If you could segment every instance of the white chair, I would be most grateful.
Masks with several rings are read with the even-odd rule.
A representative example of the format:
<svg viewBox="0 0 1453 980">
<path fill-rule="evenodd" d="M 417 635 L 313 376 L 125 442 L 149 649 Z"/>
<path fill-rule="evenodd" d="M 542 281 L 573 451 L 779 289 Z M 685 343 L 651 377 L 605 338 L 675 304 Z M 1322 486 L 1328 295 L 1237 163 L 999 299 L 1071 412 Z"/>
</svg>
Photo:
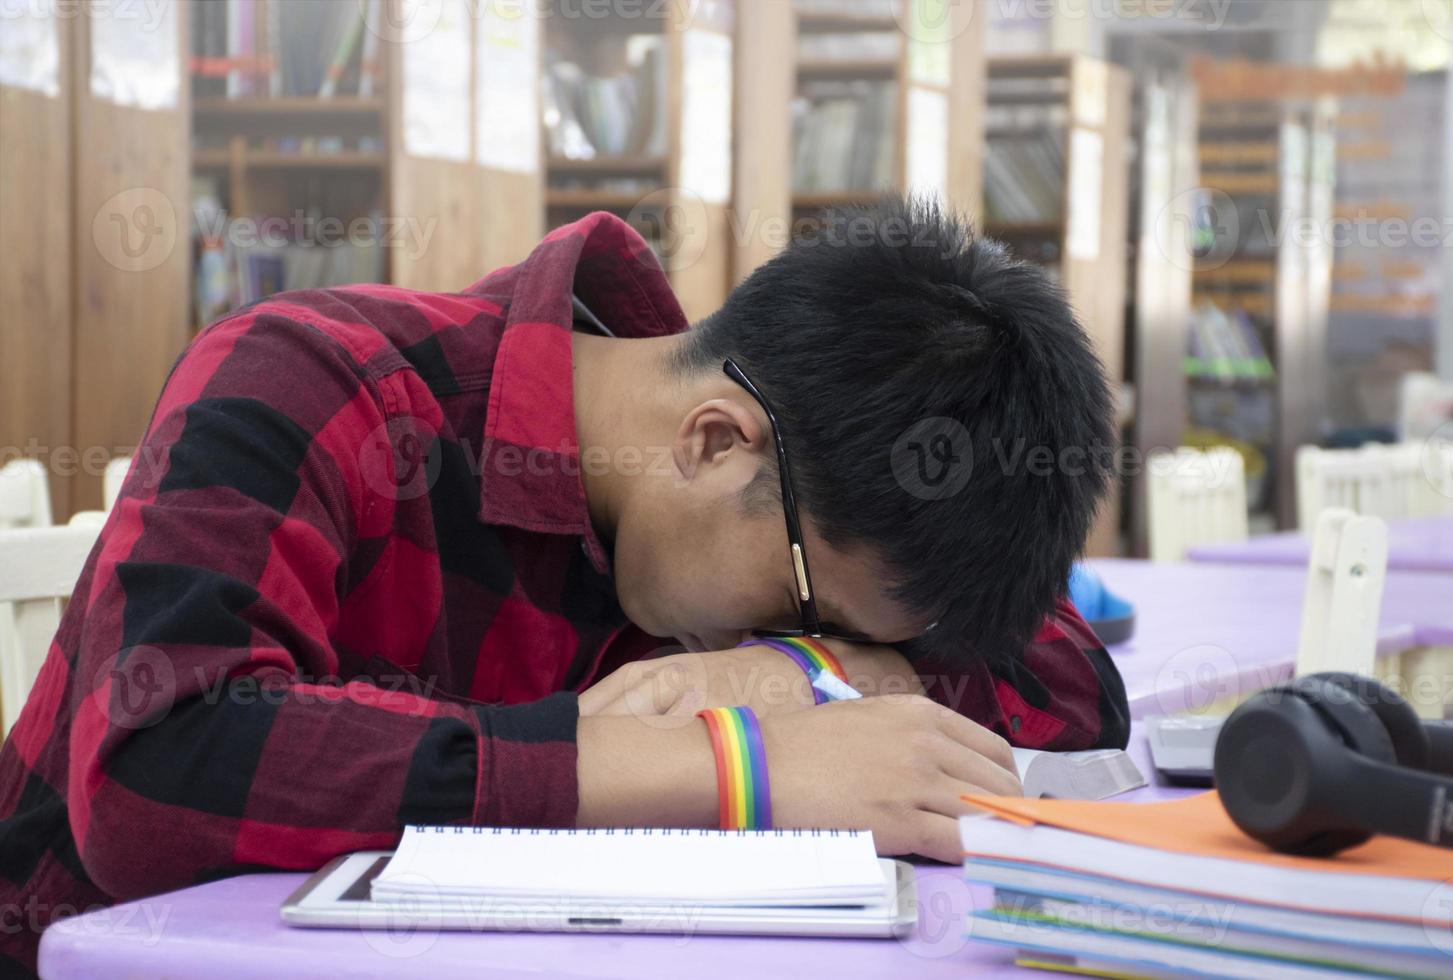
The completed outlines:
<svg viewBox="0 0 1453 980">
<path fill-rule="evenodd" d="M 130 469 L 133 457 L 129 456 L 120 456 L 109 461 L 104 471 L 103 480 L 103 491 L 104 509 L 109 512 L 114 506 Z"/>
<path fill-rule="evenodd" d="M 0 528 L 43 527 L 53 524 L 47 473 L 41 463 L 30 459 L 18 459 L 0 467 Z"/>
<path fill-rule="evenodd" d="M 1417 468 L 1410 499 L 1411 516 L 1423 516 L 1441 514 L 1453 514 L 1453 430 L 1447 438 L 1433 437 L 1421 443 L 1403 444 Z"/>
<path fill-rule="evenodd" d="M 1307 581 L 1295 671 L 1297 677 L 1324 671 L 1340 671 L 1370 676 L 1374 674 L 1380 609 L 1385 585 L 1388 550 L 1386 523 L 1379 517 L 1355 514 L 1344 508 L 1326 508 L 1319 514 L 1309 552 Z"/>
<path fill-rule="evenodd" d="M 1155 561 L 1181 561 L 1190 547 L 1243 540 L 1248 536 L 1247 489 L 1243 457 L 1234 449 L 1223 447 L 1203 451 L 1183 446 L 1174 453 L 1163 452 L 1151 454 L 1147 467 L 1150 558 Z"/>
<path fill-rule="evenodd" d="M 1369 446 L 1371 454 L 1380 466 L 1385 497 L 1383 503 L 1384 515 L 1364 515 L 1397 518 L 1417 516 L 1415 506 L 1418 496 L 1418 485 L 1424 483 L 1419 448 L 1416 444 L 1398 444 Z"/>
<path fill-rule="evenodd" d="M 6 736 L 15 722 L 33 684 L 87 558 L 98 537 L 100 527 L 85 525 L 0 530 L 0 716 Z"/>
<path fill-rule="evenodd" d="M 1371 516 L 1384 516 L 1383 497 L 1377 461 L 1366 447 L 1342 450 L 1326 450 L 1313 446 L 1301 446 L 1296 453 L 1296 473 L 1299 528 L 1306 534 L 1312 534 L 1321 511 L 1336 508 Z"/>
<path fill-rule="evenodd" d="M 98 526 L 86 525 L 0 530 L 0 713 L 4 733 L 8 735 L 30 691 L 87 558 L 99 535 Z"/>
<path fill-rule="evenodd" d="M 1442 380 L 1430 373 L 1410 372 L 1403 376 L 1399 392 L 1399 411 L 1398 430 L 1401 440 L 1419 442 L 1427 439 L 1447 423 L 1453 422 L 1453 382 Z"/>
<path fill-rule="evenodd" d="M 1424 442 L 1407 442 L 1393 445 L 1369 444 L 1353 449 L 1327 450 L 1312 446 L 1299 447 L 1296 457 L 1296 471 L 1299 527 L 1310 535 L 1322 510 L 1342 507 L 1358 515 L 1380 517 L 1386 520 L 1453 513 L 1453 445 L 1435 438 Z"/>
</svg>

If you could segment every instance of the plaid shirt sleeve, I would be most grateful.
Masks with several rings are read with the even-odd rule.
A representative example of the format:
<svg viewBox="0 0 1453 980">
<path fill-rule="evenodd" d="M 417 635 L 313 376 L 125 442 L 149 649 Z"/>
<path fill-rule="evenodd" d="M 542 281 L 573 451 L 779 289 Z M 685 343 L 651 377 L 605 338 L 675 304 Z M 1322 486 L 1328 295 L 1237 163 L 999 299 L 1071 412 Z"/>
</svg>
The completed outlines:
<svg viewBox="0 0 1453 980">
<path fill-rule="evenodd" d="M 993 666 L 980 662 L 967 669 L 945 669 L 931 661 L 916 665 L 929 697 L 992 729 L 1016 746 L 1057 751 L 1126 747 L 1129 735 L 1129 710 L 1123 681 L 1104 647 L 1070 601 L 1062 598 L 1040 631 L 1019 657 Z"/>
<path fill-rule="evenodd" d="M 117 900 L 154 893 L 251 866 L 309 869 L 346 850 L 392 846 L 406 823 L 572 825 L 576 811 L 575 695 L 566 693 L 510 707 L 432 699 L 358 680 L 339 683 L 339 656 L 328 640 L 342 600 L 359 575 L 361 542 L 397 539 L 394 502 L 369 488 L 360 452 L 407 398 L 406 382 L 370 364 L 369 354 L 328 331 L 272 304 L 216 324 L 188 350 L 170 377 L 126 487 L 73 602 L 86 602 L 85 615 L 67 618 L 76 631 L 67 806 L 80 859 L 94 884 Z M 66 685 L 53 656 L 33 698 L 57 697 Z"/>
</svg>

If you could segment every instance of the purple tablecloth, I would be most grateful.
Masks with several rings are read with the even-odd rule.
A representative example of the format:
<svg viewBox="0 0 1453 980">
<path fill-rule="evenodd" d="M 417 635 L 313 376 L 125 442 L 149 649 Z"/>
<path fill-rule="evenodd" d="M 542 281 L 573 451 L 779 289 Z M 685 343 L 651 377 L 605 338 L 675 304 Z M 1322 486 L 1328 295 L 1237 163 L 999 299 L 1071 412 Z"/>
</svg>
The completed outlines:
<svg viewBox="0 0 1453 980">
<path fill-rule="evenodd" d="M 1134 718 L 1201 708 L 1224 697 L 1245 695 L 1290 677 L 1296 654 L 1306 575 L 1302 567 L 1188 563 L 1157 563 L 1107 559 L 1090 561 L 1108 588 L 1137 607 L 1136 630 L 1130 641 L 1110 648 L 1125 681 Z M 1379 655 L 1392 655 L 1416 647 L 1453 644 L 1453 577 L 1429 572 L 1389 572 L 1382 602 Z"/>
<path fill-rule="evenodd" d="M 1013 967 L 1011 950 L 964 939 L 967 913 L 990 902 L 990 890 L 965 883 L 959 867 L 923 863 L 917 869 L 920 909 L 919 929 L 905 940 L 844 940 L 775 938 L 479 933 L 402 933 L 293 929 L 278 921 L 280 903 L 306 878 L 301 874 L 252 874 L 210 883 L 64 920 L 52 926 L 43 937 L 39 969 L 47 980 L 227 977 L 231 980 L 271 980 L 283 976 L 372 978 L 524 977 L 631 978 L 732 978 L 764 976 L 856 978 L 907 977 L 961 980 L 966 975 L 994 977 L 1026 973 Z M 1153 785 L 1121 799 L 1169 799 L 1188 791 Z M 1143 740 L 1137 737 L 1130 748 L 1143 772 L 1153 779 Z"/>
<path fill-rule="evenodd" d="M 1436 516 L 1388 521 L 1389 569 L 1453 573 L 1453 516 Z M 1245 541 L 1196 547 L 1186 553 L 1190 561 L 1261 565 L 1291 565 L 1305 569 L 1308 559 L 1310 542 L 1299 532 L 1286 532 L 1250 538 Z"/>
</svg>

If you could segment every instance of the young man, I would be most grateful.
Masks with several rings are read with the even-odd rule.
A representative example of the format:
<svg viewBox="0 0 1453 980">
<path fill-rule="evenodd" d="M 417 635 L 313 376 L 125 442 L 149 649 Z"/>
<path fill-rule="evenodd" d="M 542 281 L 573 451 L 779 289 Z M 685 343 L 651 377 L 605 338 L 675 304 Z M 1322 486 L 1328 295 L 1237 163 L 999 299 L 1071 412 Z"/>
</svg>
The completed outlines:
<svg viewBox="0 0 1453 980">
<path fill-rule="evenodd" d="M 0 753 L 0 949 L 32 969 L 40 930 L 54 917 L 254 868 L 313 869 L 341 851 L 393 845 L 405 823 L 524 825 L 716 825 L 718 776 L 700 706 L 750 704 L 760 718 L 776 825 L 871 827 L 881 850 L 957 860 L 961 793 L 1019 791 L 1006 742 L 1060 749 L 1124 744 L 1128 717 L 1120 677 L 1062 593 L 1106 480 L 1111 406 L 1100 367 L 1060 293 L 1040 274 L 931 208 L 893 203 L 839 216 L 751 276 L 716 314 L 690 331 L 659 267 L 638 235 L 615 217 L 597 214 L 552 233 L 527 260 L 453 296 L 374 286 L 284 294 L 232 315 L 203 333 L 178 362 L 20 720 Z M 737 644 L 769 629 L 822 632 L 865 698 L 814 707 L 802 670 L 777 648 Z"/>
</svg>

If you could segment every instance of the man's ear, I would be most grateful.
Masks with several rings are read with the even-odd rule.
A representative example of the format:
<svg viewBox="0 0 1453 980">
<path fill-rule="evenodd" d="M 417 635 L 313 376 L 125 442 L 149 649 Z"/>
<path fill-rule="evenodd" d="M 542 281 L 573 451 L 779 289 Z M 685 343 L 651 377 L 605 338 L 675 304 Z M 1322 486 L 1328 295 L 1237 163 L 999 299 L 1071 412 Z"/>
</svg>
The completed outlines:
<svg viewBox="0 0 1453 980">
<path fill-rule="evenodd" d="M 765 420 L 745 404 L 728 398 L 716 398 L 701 403 L 690 410 L 682 419 L 673 444 L 673 457 L 680 479 L 691 481 L 705 468 L 719 466 L 736 458 L 733 454 L 749 456 L 755 461 L 766 451 L 770 436 Z M 744 469 L 744 486 L 758 470 L 755 464 Z"/>
</svg>

